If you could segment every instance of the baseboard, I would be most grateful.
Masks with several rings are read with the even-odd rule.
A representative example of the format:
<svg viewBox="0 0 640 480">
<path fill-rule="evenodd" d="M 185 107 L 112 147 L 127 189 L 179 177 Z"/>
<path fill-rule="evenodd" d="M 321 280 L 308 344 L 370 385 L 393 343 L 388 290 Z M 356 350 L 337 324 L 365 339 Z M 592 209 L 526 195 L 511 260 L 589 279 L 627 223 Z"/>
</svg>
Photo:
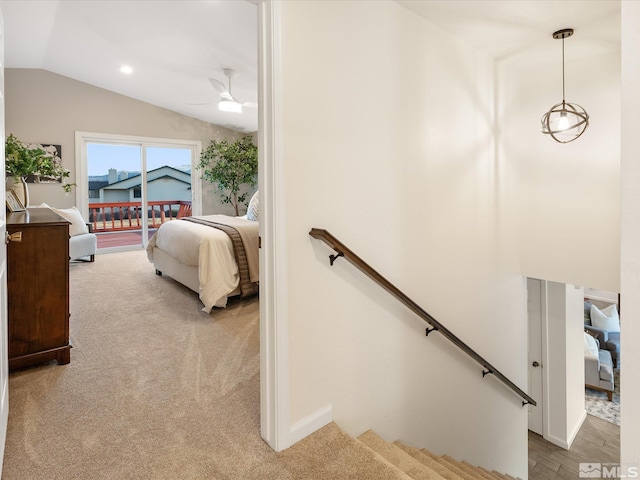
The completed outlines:
<svg viewBox="0 0 640 480">
<path fill-rule="evenodd" d="M 544 437 L 544 439 L 566 450 L 570 449 L 569 448 L 568 443 L 566 440 L 560 439 L 552 435 L 547 435 L 549 436 Z"/>
<path fill-rule="evenodd" d="M 290 429 L 290 444 L 292 445 L 296 443 L 328 424 L 332 421 L 332 405 L 330 404 L 312 414 L 295 423 Z"/>
<path fill-rule="evenodd" d="M 567 449 L 570 449 L 583 424 L 586 419 L 587 414 L 586 409 L 583 412 L 581 417 L 579 421 L 578 421 L 574 430 L 569 436 L 568 441 L 568 445 Z"/>
<path fill-rule="evenodd" d="M 576 426 L 567 439 L 561 439 L 556 437 L 552 435 L 548 435 L 543 438 L 548 441 L 566 450 L 569 450 L 579 431 L 582 425 L 585 420 L 587 413 L 584 409 L 582 415 Z"/>
</svg>

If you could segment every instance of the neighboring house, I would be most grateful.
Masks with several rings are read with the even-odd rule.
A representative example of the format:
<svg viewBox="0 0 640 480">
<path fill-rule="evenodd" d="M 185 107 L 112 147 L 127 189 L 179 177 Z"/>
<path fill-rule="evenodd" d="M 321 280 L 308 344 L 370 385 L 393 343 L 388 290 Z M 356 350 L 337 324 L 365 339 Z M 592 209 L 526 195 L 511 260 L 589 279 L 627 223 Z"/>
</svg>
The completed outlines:
<svg viewBox="0 0 640 480">
<path fill-rule="evenodd" d="M 169 166 L 163 166 L 147 172 L 147 201 L 162 200 L 176 200 L 191 201 L 191 176 L 189 172 L 182 171 Z M 141 174 L 136 174 L 127 178 L 102 185 L 103 182 L 90 182 L 89 189 L 97 192 L 97 197 L 89 196 L 95 198 L 94 202 L 105 203 L 130 202 L 141 202 Z"/>
<path fill-rule="evenodd" d="M 102 188 L 110 184 L 108 181 L 94 181 L 90 180 L 88 183 L 89 197 L 91 200 L 89 201 L 95 202 L 99 201 Z"/>
</svg>

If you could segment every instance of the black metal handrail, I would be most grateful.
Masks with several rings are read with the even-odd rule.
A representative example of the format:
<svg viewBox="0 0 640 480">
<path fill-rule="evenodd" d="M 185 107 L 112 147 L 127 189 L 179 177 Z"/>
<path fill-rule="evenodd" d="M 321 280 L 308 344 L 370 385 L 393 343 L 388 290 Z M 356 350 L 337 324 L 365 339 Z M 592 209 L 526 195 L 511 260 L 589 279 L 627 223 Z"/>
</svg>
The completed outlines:
<svg viewBox="0 0 640 480">
<path fill-rule="evenodd" d="M 523 406 L 529 404 L 536 406 L 536 402 L 503 374 L 461 340 L 385 278 L 365 262 L 335 237 L 325 229 L 312 228 L 308 235 L 325 242 L 337 253 L 329 256 L 331 266 L 338 258 L 343 257 L 350 262 L 373 280 L 431 326 L 425 330 L 427 336 L 432 332 L 437 331 L 472 358 L 484 368 L 482 375 L 492 374 L 523 399 Z"/>
</svg>

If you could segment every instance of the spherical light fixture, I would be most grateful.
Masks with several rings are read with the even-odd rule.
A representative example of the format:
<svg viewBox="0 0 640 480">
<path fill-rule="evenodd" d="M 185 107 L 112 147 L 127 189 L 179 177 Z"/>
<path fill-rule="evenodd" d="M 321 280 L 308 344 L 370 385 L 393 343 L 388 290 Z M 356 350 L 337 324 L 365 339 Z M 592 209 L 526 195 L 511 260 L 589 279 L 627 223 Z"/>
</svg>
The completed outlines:
<svg viewBox="0 0 640 480">
<path fill-rule="evenodd" d="M 588 126 L 589 122 L 589 116 L 582 106 L 565 102 L 565 81 L 564 58 L 564 39 L 573 35 L 574 30 L 569 28 L 557 31 L 553 33 L 553 39 L 562 39 L 562 102 L 552 106 L 551 109 L 542 116 L 542 133 L 550 135 L 554 140 L 560 143 L 567 143 L 576 139 L 582 135 Z"/>
</svg>

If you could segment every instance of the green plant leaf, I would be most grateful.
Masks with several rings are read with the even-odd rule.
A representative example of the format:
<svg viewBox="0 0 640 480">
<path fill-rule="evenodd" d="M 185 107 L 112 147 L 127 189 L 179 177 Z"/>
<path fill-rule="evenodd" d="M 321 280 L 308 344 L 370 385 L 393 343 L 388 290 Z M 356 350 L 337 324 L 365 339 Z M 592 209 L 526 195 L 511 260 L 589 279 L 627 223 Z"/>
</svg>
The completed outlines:
<svg viewBox="0 0 640 480">
<path fill-rule="evenodd" d="M 234 208 L 237 216 L 239 213 L 241 204 L 247 205 L 247 192 L 239 194 L 243 186 L 254 187 L 257 183 L 258 163 L 258 150 L 253 141 L 252 136 L 248 135 L 232 143 L 225 139 L 218 141 L 212 140 L 210 144 L 201 154 L 197 168 L 202 170 L 201 178 L 213 184 L 223 204 L 231 204 Z"/>
<path fill-rule="evenodd" d="M 5 169 L 7 174 L 18 177 L 25 178 L 32 175 L 37 175 L 45 177 L 60 178 L 65 179 L 70 177 L 70 171 L 63 167 L 61 163 L 61 159 L 46 151 L 38 145 L 27 145 L 21 141 L 11 133 L 6 139 L 5 144 Z M 67 192 L 76 184 L 69 184 L 63 183 L 62 187 Z"/>
</svg>

